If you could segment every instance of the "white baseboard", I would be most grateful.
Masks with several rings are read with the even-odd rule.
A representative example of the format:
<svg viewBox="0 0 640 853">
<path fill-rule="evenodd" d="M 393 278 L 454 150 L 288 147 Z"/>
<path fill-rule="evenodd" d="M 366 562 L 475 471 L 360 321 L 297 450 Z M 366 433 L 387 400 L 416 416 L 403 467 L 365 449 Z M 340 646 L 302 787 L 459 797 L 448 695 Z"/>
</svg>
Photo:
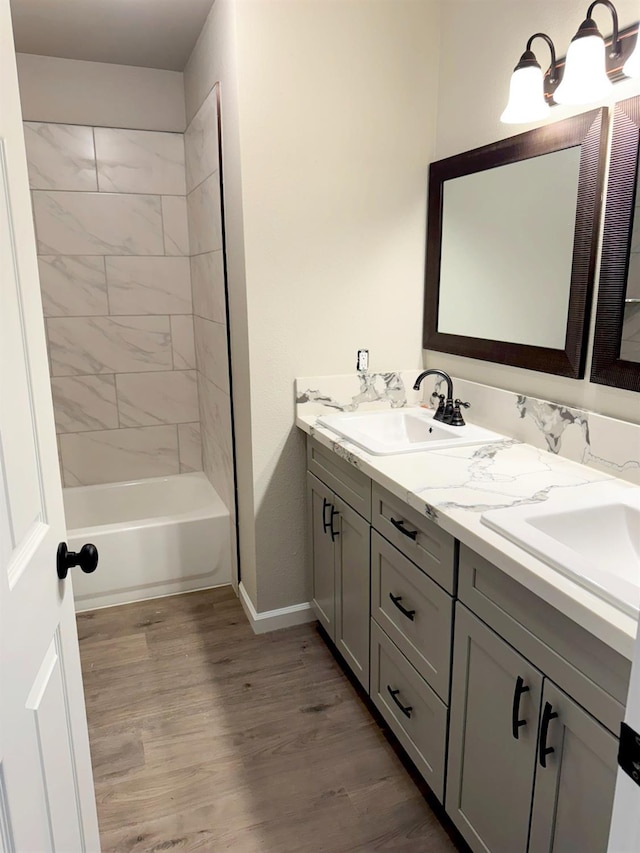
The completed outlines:
<svg viewBox="0 0 640 853">
<path fill-rule="evenodd" d="M 240 600 L 246 615 L 255 634 L 259 634 L 307 623 L 315 620 L 315 616 L 310 603 L 303 603 L 283 608 L 258 613 L 255 608 L 241 581 L 238 588 Z"/>
</svg>

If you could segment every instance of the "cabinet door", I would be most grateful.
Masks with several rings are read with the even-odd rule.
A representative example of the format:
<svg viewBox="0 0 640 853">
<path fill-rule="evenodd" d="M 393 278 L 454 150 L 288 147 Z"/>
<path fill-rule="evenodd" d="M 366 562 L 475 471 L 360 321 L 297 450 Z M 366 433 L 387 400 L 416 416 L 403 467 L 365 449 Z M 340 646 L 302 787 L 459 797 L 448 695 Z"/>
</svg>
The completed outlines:
<svg viewBox="0 0 640 853">
<path fill-rule="evenodd" d="M 334 495 L 333 504 L 338 513 L 334 520 L 334 528 L 338 534 L 335 541 L 336 579 L 336 616 L 335 641 L 339 650 L 365 689 L 369 692 L 369 636 L 370 624 L 369 611 L 370 589 L 370 524 L 343 501 Z"/>
<path fill-rule="evenodd" d="M 539 754 L 536 776 L 529 853 L 564 853 L 570 851 L 585 853 L 602 853 L 606 852 L 615 786 L 618 742 L 614 736 L 551 682 L 545 680 L 539 751 L 546 747 L 552 751 L 544 757 L 545 767 L 541 766 Z M 546 724 L 546 720 L 550 714 L 558 714 Z"/>
<path fill-rule="evenodd" d="M 456 609 L 448 773 L 445 808 L 473 850 L 494 853 L 526 853 L 535 767 L 538 719 L 543 675 L 459 603 Z"/>
<path fill-rule="evenodd" d="M 309 543 L 309 554 L 311 562 L 312 586 L 312 601 L 315 613 L 320 623 L 331 639 L 335 641 L 335 592 L 334 544 L 330 531 L 330 511 L 335 496 L 324 484 L 311 474 L 307 472 L 307 508 Z"/>
</svg>

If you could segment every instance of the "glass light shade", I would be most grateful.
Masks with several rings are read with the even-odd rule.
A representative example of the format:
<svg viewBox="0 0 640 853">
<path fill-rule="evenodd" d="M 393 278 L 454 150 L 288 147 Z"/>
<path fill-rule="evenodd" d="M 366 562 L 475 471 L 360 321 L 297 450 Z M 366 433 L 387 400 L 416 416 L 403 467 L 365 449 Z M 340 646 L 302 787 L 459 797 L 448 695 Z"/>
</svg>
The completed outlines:
<svg viewBox="0 0 640 853">
<path fill-rule="evenodd" d="M 633 51 L 626 61 L 623 67 L 623 72 L 627 77 L 634 78 L 640 78 L 640 32 L 639 32 L 634 50 Z"/>
<path fill-rule="evenodd" d="M 543 75 L 540 67 L 530 67 L 516 68 L 511 77 L 508 103 L 500 118 L 501 122 L 510 124 L 525 123 L 540 120 L 548 117 L 551 110 L 544 97 Z"/>
<path fill-rule="evenodd" d="M 611 93 L 613 86 L 606 73 L 605 43 L 602 37 L 597 35 L 589 35 L 576 38 L 571 43 L 568 48 L 564 72 L 561 83 L 553 94 L 554 101 L 559 104 L 577 105 L 598 101 L 606 97 Z"/>
</svg>

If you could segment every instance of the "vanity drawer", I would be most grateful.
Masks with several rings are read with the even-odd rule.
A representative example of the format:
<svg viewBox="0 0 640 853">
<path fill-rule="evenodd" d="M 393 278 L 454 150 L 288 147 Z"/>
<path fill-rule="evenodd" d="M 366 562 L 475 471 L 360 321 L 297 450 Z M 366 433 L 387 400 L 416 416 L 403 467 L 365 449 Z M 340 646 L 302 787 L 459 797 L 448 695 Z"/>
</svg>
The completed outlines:
<svg viewBox="0 0 640 853">
<path fill-rule="evenodd" d="M 340 458 L 337 454 L 322 445 L 310 436 L 307 440 L 307 468 L 336 493 L 340 497 L 367 520 L 371 520 L 371 479 L 349 463 Z"/>
<path fill-rule="evenodd" d="M 376 623 L 373 619 L 371 625 L 371 670 L 370 693 L 372 700 L 440 802 L 443 802 L 446 742 L 447 708 Z"/>
<path fill-rule="evenodd" d="M 631 664 L 628 660 L 488 561 L 461 544 L 459 567 L 459 597 L 462 602 L 608 728 L 617 736 L 624 713 L 629 681 Z"/>
<path fill-rule="evenodd" d="M 456 540 L 423 515 L 375 483 L 372 489 L 372 525 L 389 541 L 453 596 L 456 590 Z"/>
<path fill-rule="evenodd" d="M 453 599 L 440 587 L 374 530 L 371 536 L 371 616 L 384 630 L 420 674 L 447 705 L 449 694 L 453 609 Z"/>
</svg>

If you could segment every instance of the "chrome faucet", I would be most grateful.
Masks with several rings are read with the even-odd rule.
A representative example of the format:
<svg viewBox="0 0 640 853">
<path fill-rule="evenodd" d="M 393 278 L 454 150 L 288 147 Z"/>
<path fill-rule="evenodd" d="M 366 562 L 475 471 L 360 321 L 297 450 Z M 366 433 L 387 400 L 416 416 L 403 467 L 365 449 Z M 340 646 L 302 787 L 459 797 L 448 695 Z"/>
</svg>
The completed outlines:
<svg viewBox="0 0 640 853">
<path fill-rule="evenodd" d="M 417 378 L 413 386 L 413 390 L 419 390 L 422 382 L 428 375 L 436 375 L 445 380 L 447 387 L 446 401 L 444 395 L 432 394 L 432 396 L 438 396 L 440 401 L 433 419 L 443 423 L 455 426 L 464 426 L 465 422 L 460 411 L 460 407 L 469 408 L 470 404 L 457 399 L 454 402 L 453 395 L 453 383 L 451 377 L 443 371 L 438 369 L 429 369 L 422 372 Z"/>
</svg>

